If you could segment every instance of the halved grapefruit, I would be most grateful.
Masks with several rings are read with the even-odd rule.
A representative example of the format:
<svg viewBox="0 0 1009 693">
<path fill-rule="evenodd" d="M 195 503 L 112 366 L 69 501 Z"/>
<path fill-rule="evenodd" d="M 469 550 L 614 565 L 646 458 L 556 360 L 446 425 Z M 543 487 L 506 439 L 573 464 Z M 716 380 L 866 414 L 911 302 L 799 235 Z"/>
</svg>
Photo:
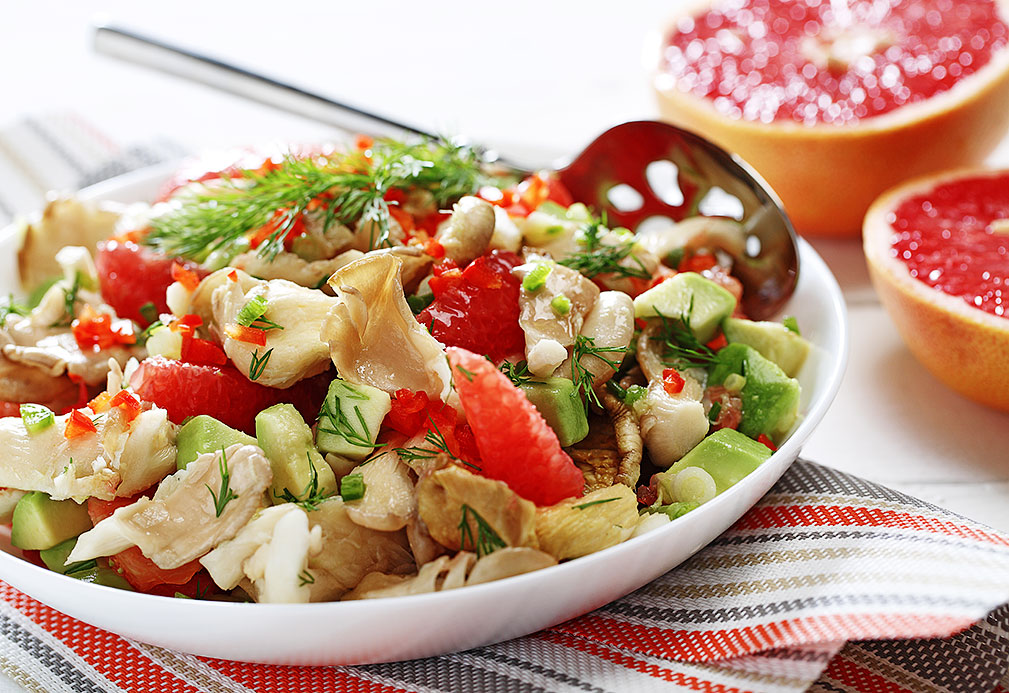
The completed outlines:
<svg viewBox="0 0 1009 693">
<path fill-rule="evenodd" d="M 706 10 L 677 19 L 665 36 L 655 85 L 663 119 L 701 133 L 752 164 L 778 194 L 798 231 L 809 235 L 858 236 L 865 210 L 880 193 L 906 179 L 941 170 L 979 164 L 1005 134 L 1009 121 L 1009 0 L 882 2 L 860 0 L 838 3 L 820 0 L 718 0 Z"/>
<path fill-rule="evenodd" d="M 961 394 L 986 405 L 1009 411 L 1009 170 L 958 170 L 914 180 L 887 192 L 872 205 L 863 226 L 864 249 L 874 286 L 910 351 L 936 377 Z"/>
</svg>

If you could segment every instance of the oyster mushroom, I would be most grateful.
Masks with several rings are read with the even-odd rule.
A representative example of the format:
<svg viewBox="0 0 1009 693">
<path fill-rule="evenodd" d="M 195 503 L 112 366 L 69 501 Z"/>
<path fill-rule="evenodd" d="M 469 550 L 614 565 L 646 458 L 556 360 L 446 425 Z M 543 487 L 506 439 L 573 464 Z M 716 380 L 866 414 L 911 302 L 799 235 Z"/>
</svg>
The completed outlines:
<svg viewBox="0 0 1009 693">
<path fill-rule="evenodd" d="M 152 498 L 142 497 L 132 504 L 119 508 L 89 531 L 81 534 L 66 564 L 117 553 L 137 545 L 143 554 L 162 569 L 173 569 L 200 557 L 221 543 L 234 537 L 265 503 L 264 494 L 272 480 L 270 464 L 259 448 L 251 445 L 232 445 L 225 450 L 201 455 L 184 469 L 163 479 Z"/>
<path fill-rule="evenodd" d="M 341 376 L 348 381 L 372 386 L 390 393 L 403 388 L 425 392 L 432 397 L 447 397 L 451 380 L 444 349 L 415 318 L 406 301 L 400 277 L 401 260 L 390 254 L 370 254 L 340 270 L 328 280 L 340 301 L 332 307 L 322 327 L 321 337 L 328 342 L 331 358 Z"/>
<path fill-rule="evenodd" d="M 452 550 L 481 550 L 491 547 L 482 545 L 481 536 L 486 540 L 488 527 L 505 546 L 527 546 L 536 547 L 535 520 L 536 509 L 533 503 L 520 497 L 503 482 L 479 476 L 443 459 L 444 466 L 422 476 L 416 487 L 418 513 L 433 538 L 440 544 Z"/>
<path fill-rule="evenodd" d="M 344 596 L 343 600 L 352 600 L 420 594 L 453 589 L 464 586 L 468 572 L 476 560 L 475 554 L 468 552 L 459 552 L 454 557 L 442 556 L 422 566 L 415 576 L 390 575 L 376 572 L 368 574 L 354 590 Z"/>
<path fill-rule="evenodd" d="M 464 196 L 453 207 L 453 212 L 447 223 L 441 227 L 435 237 L 445 250 L 445 257 L 456 262 L 460 266 L 464 266 L 485 252 L 495 232 L 496 218 L 493 206 L 478 197 Z"/>
<path fill-rule="evenodd" d="M 0 486 L 28 491 L 42 491 L 57 499 L 96 497 L 103 500 L 132 495 L 154 484 L 175 468 L 175 427 L 169 422 L 165 411 L 156 407 L 140 413 L 132 422 L 126 422 L 118 409 L 112 409 L 99 419 L 86 409 L 80 411 L 95 421 L 97 432 L 68 439 L 64 435 L 69 415 L 56 416 L 54 424 L 41 431 L 29 434 L 20 416 L 0 418 L 0 446 L 4 451 L 4 460 L 0 468 Z"/>
<path fill-rule="evenodd" d="M 585 477 L 585 491 L 590 492 L 616 484 L 623 484 L 633 489 L 639 480 L 643 445 L 637 417 L 633 411 L 606 389 L 602 388 L 596 391 L 605 411 L 604 416 L 594 415 L 589 436 L 566 450 Z"/>
<path fill-rule="evenodd" d="M 507 547 L 496 551 L 479 559 L 472 568 L 466 581 L 466 585 L 479 584 L 534 571 L 557 564 L 557 560 L 551 555 L 539 550 L 527 547 Z"/>
<path fill-rule="evenodd" d="M 307 603 L 311 595 L 311 585 L 317 578 L 308 569 L 310 558 L 318 554 L 322 547 L 322 529 L 317 526 L 310 528 L 306 511 L 295 504 L 284 504 L 261 510 L 231 538 L 204 556 L 200 560 L 218 586 L 228 591 L 246 580 L 251 584 L 249 591 L 258 603 Z"/>
<path fill-rule="evenodd" d="M 536 533 L 540 549 L 560 560 L 584 556 L 624 541 L 631 536 L 639 520 L 635 491 L 627 486 L 620 484 L 599 489 L 580 498 L 569 499 L 555 505 L 536 509 Z"/>
<path fill-rule="evenodd" d="M 307 568 L 314 579 L 310 586 L 311 602 L 336 600 L 356 586 L 366 574 L 373 572 L 408 574 L 416 569 L 408 541 L 403 531 L 387 532 L 366 528 L 351 520 L 347 505 L 339 496 L 326 500 L 307 514 L 311 527 L 321 527 L 322 550 L 310 557 Z"/>
<path fill-rule="evenodd" d="M 240 269 L 255 277 L 265 280 L 282 279 L 290 281 L 304 287 L 316 288 L 325 283 L 328 278 L 340 268 L 363 256 L 362 252 L 355 250 L 348 250 L 334 257 L 309 261 L 292 252 L 281 252 L 272 259 L 264 258 L 254 251 L 238 255 L 230 263 L 231 267 Z"/>
<path fill-rule="evenodd" d="M 394 450 L 387 450 L 383 453 L 378 454 L 355 468 L 352 473 L 362 474 L 365 487 L 364 495 L 360 499 L 348 502 L 346 506 L 346 511 L 350 519 L 363 527 L 384 531 L 393 531 L 402 529 L 416 512 L 417 504 L 409 469 Z"/>
</svg>

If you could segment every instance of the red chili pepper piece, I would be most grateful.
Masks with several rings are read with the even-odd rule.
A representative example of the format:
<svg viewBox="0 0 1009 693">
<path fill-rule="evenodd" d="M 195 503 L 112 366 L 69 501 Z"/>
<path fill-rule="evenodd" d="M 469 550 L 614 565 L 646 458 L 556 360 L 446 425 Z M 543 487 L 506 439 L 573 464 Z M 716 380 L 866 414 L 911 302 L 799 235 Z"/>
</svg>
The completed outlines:
<svg viewBox="0 0 1009 693">
<path fill-rule="evenodd" d="M 67 421 L 64 434 L 67 439 L 72 439 L 97 432 L 97 428 L 92 420 L 84 414 L 78 409 L 73 409 Z"/>
<path fill-rule="evenodd" d="M 225 332 L 227 336 L 238 341 L 264 347 L 266 343 L 266 335 L 265 331 L 235 324 L 229 324 L 225 326 Z"/>
<path fill-rule="evenodd" d="M 762 443 L 772 451 L 776 451 L 777 447 L 771 439 L 765 434 L 760 434 L 757 438 L 757 442 Z"/>
<path fill-rule="evenodd" d="M 662 373 L 663 387 L 668 394 L 673 395 L 681 393 L 685 385 L 685 381 L 681 375 L 674 369 L 664 369 Z"/>
<path fill-rule="evenodd" d="M 195 291 L 200 282 L 199 276 L 194 272 L 184 267 L 183 265 L 176 261 L 171 265 L 171 276 L 174 282 L 178 282 L 184 286 L 190 292 Z"/>
<path fill-rule="evenodd" d="M 724 333 L 719 333 L 718 335 L 708 342 L 706 344 L 707 347 L 713 351 L 717 351 L 725 347 L 728 343 Z"/>
<path fill-rule="evenodd" d="M 130 345 L 136 342 L 135 336 L 131 333 L 124 332 L 121 328 L 113 329 L 111 316 L 105 313 L 99 313 L 89 305 L 85 305 L 79 317 L 72 322 L 72 332 L 79 347 L 84 351 L 99 351 L 118 345 Z"/>
</svg>

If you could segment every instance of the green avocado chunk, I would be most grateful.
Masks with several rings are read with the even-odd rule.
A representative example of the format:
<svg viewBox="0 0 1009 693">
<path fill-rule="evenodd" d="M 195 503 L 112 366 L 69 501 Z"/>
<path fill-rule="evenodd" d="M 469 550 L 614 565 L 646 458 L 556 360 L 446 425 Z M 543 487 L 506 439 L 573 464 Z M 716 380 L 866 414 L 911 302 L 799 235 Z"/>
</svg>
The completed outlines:
<svg viewBox="0 0 1009 693">
<path fill-rule="evenodd" d="M 69 565 L 65 565 L 66 560 L 76 544 L 78 537 L 74 537 L 64 541 L 49 549 L 40 551 L 40 557 L 50 570 L 87 582 L 121 589 L 132 590 L 132 586 L 114 569 L 109 564 L 107 558 L 102 557 Z"/>
<path fill-rule="evenodd" d="M 388 393 L 365 384 L 354 384 L 338 378 L 331 381 L 325 401 L 319 415 L 316 436 L 316 444 L 321 452 L 336 454 L 351 460 L 360 461 L 367 457 L 373 450 L 382 422 L 391 409 L 391 399 Z"/>
<path fill-rule="evenodd" d="M 256 439 L 240 431 L 234 429 L 207 415 L 200 415 L 192 418 L 182 425 L 177 436 L 177 469 L 183 469 L 201 454 L 212 453 L 235 444 L 250 445 L 258 445 Z"/>
<path fill-rule="evenodd" d="M 314 492 L 335 494 L 338 489 L 334 473 L 315 447 L 311 430 L 293 405 L 286 403 L 280 403 L 260 412 L 255 419 L 258 444 L 270 461 L 273 474 L 273 481 L 270 496 L 273 503 L 277 504 L 296 499 L 304 499 Z"/>
<path fill-rule="evenodd" d="M 588 436 L 589 426 L 585 409 L 572 380 L 561 377 L 551 377 L 541 381 L 531 381 L 523 383 L 519 386 L 556 434 L 562 447 L 573 445 Z"/>
<path fill-rule="evenodd" d="M 712 339 L 720 323 L 734 312 L 737 300 L 728 290 L 695 272 L 681 272 L 634 298 L 635 318 L 648 318 L 660 315 L 670 319 L 684 319 L 698 340 L 706 342 Z"/>
<path fill-rule="evenodd" d="M 682 458 L 666 471 L 660 474 L 660 483 L 666 479 L 670 481 L 678 472 L 687 467 L 698 467 L 709 473 L 715 482 L 717 495 L 737 483 L 770 457 L 772 451 L 762 444 L 733 429 L 724 428 L 716 431 L 704 439 Z"/>
<path fill-rule="evenodd" d="M 742 405 L 742 419 L 737 430 L 753 439 L 764 433 L 778 443 L 789 431 L 797 418 L 800 390 L 798 381 L 789 377 L 773 362 L 763 356 L 753 347 L 738 342 L 731 343 L 716 353 L 716 363 L 709 368 L 708 385 L 721 385 L 730 373 L 738 373 L 746 378 L 740 394 Z"/>
<path fill-rule="evenodd" d="M 20 499 L 13 512 L 12 522 L 11 543 L 18 548 L 29 550 L 42 550 L 49 549 L 92 528 L 92 524 L 86 505 L 77 503 L 72 500 L 53 500 L 45 493 L 36 491 L 27 494 Z"/>
<path fill-rule="evenodd" d="M 780 323 L 765 321 L 755 321 L 730 317 L 725 319 L 722 325 L 724 334 L 728 342 L 746 344 L 754 348 L 762 355 L 778 365 L 787 377 L 794 377 L 802 366 L 810 350 L 810 343 L 805 339 Z"/>
</svg>

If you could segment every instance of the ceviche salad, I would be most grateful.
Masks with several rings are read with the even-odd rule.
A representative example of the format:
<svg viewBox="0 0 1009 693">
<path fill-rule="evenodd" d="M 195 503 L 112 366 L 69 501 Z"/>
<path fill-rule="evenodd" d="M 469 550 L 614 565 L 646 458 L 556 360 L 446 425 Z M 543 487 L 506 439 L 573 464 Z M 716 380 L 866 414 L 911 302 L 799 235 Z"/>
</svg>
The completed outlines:
<svg viewBox="0 0 1009 693">
<path fill-rule="evenodd" d="M 719 243 L 743 237 L 739 221 L 695 216 L 643 236 L 615 227 L 572 197 L 549 172 L 515 181 L 486 168 L 471 150 L 440 141 L 377 142 L 361 137 L 353 147 L 310 149 L 217 171 L 180 173 L 155 204 L 126 207 L 56 198 L 36 222 L 25 224 L 18 259 L 25 296 L 6 301 L 0 311 L 0 510 L 25 558 L 75 579 L 166 596 L 281 603 L 371 598 L 445 590 L 529 572 L 606 548 L 672 521 L 726 490 L 761 464 L 794 426 L 800 396 L 795 375 L 810 349 L 794 322 L 751 322 L 739 311 L 741 288 Z"/>
</svg>

